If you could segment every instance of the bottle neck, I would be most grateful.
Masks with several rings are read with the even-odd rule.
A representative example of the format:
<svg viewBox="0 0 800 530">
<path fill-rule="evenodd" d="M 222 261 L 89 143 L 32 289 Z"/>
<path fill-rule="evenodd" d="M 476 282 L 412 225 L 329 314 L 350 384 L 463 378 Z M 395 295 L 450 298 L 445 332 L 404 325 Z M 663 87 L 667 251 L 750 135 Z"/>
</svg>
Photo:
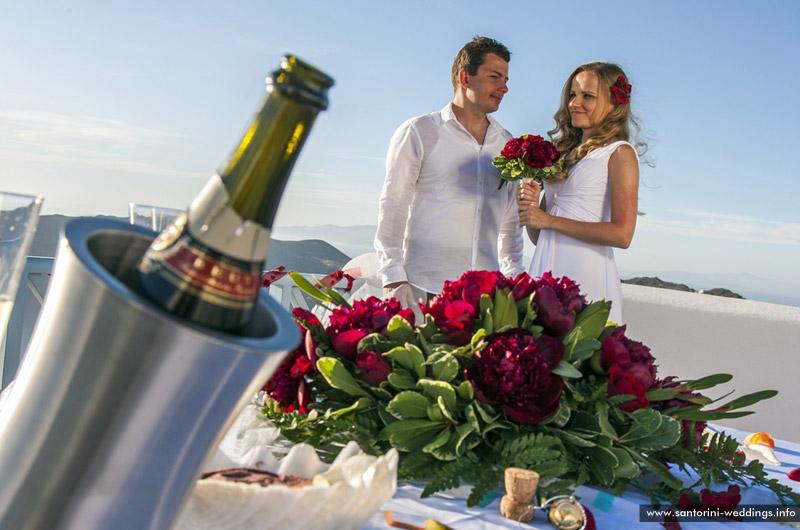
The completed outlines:
<svg viewBox="0 0 800 530">
<path fill-rule="evenodd" d="M 295 162 L 317 116 L 318 109 L 286 97 L 279 91 L 274 89 L 266 97 L 260 110 L 254 118 L 236 149 L 219 174 L 230 198 L 229 205 L 243 220 L 255 222 L 268 229 L 272 227 L 281 197 Z"/>
</svg>

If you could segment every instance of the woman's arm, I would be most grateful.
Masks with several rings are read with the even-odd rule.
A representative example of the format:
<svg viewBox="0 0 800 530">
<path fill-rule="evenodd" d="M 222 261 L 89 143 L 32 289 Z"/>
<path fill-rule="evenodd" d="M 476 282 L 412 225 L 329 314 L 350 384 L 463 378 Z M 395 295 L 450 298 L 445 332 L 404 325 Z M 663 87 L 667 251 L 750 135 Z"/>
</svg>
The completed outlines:
<svg viewBox="0 0 800 530">
<path fill-rule="evenodd" d="M 611 222 L 583 222 L 551 215 L 538 208 L 520 207 L 520 225 L 526 227 L 531 240 L 538 239 L 538 231 L 542 229 L 550 229 L 587 243 L 622 248 L 628 248 L 633 237 L 638 209 L 639 168 L 635 152 L 631 146 L 622 145 L 611 156 L 608 164 L 611 207 Z"/>
</svg>

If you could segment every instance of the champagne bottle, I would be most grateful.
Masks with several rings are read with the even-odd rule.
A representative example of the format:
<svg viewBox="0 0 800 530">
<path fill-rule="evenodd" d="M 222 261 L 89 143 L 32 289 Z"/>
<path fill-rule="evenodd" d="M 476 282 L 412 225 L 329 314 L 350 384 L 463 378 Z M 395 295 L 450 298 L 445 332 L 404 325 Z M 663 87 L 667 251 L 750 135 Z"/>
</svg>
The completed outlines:
<svg viewBox="0 0 800 530">
<path fill-rule="evenodd" d="M 139 278 L 143 291 L 155 302 L 169 311 L 200 325 L 226 331 L 241 329 L 252 319 L 261 286 L 260 278 L 268 251 L 272 226 L 279 202 L 294 163 L 319 111 L 328 108 L 327 91 L 333 84 L 333 78 L 293 56 L 283 58 L 279 69 L 268 76 L 266 94 L 240 142 L 220 171 L 212 177 L 183 213 L 153 241 L 138 265 Z"/>
</svg>

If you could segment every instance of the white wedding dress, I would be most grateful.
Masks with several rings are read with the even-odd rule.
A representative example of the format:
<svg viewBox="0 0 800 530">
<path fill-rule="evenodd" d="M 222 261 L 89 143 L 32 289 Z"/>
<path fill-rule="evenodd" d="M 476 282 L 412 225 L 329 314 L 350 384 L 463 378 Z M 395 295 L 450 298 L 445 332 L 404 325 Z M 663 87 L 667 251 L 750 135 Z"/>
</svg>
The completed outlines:
<svg viewBox="0 0 800 530">
<path fill-rule="evenodd" d="M 540 277 L 544 272 L 551 271 L 554 277 L 566 276 L 579 284 L 581 291 L 589 302 L 604 299 L 612 302 L 609 319 L 623 324 L 621 285 L 612 247 L 586 243 L 552 230 L 541 230 L 529 272 L 534 279 Z M 608 185 L 608 160 L 618 147 L 629 142 L 619 141 L 594 150 L 571 169 L 566 180 L 545 181 L 544 188 L 547 212 L 556 216 L 588 222 L 610 222 L 610 195 Z"/>
</svg>

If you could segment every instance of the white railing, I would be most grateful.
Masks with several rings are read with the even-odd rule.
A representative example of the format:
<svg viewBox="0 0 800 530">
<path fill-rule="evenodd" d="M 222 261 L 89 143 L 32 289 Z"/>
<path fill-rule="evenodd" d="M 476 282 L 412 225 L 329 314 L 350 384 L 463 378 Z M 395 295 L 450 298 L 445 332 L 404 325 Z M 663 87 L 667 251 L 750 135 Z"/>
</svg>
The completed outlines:
<svg viewBox="0 0 800 530">
<path fill-rule="evenodd" d="M 29 257 L 26 264 L 13 310 L 9 321 L 5 344 L 0 361 L 0 368 L 2 368 L 2 389 L 13 379 L 26 348 L 45 295 L 48 281 L 55 258 Z M 287 309 L 298 307 L 310 310 L 312 305 L 288 275 L 270 285 L 269 293 Z M 344 295 L 344 290 L 347 284 L 344 279 L 333 287 Z M 364 282 L 360 279 L 356 279 L 353 286 L 353 292 Z M 304 277 L 313 283 L 312 274 L 303 272 Z M 315 275 L 320 278 L 325 274 Z"/>
</svg>

